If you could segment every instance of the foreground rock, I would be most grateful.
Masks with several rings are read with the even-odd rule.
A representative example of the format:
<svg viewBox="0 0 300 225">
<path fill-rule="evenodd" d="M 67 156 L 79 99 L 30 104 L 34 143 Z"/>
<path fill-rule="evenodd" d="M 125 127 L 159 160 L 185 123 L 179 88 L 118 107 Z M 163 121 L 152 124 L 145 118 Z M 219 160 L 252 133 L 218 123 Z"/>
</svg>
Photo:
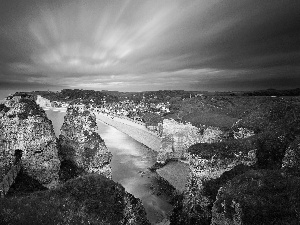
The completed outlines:
<svg viewBox="0 0 300 225">
<path fill-rule="evenodd" d="M 0 199 L 0 224 L 28 224 L 28 222 L 35 225 L 44 224 L 54 225 L 59 224 L 113 224 L 136 225 L 138 224 L 145 225 L 151 224 L 147 221 L 145 211 L 140 200 L 135 198 L 130 194 L 126 192 L 122 186 L 103 176 L 94 174 L 67 181 L 64 185 L 54 190 L 38 192 L 32 194 L 24 197 L 14 198 L 8 198 Z"/>
<path fill-rule="evenodd" d="M 58 156 L 57 142 L 51 121 L 47 117 L 45 113 L 35 102 L 32 96 L 29 96 L 25 94 L 17 94 L 6 101 L 5 104 L 1 105 L 0 130 L 4 138 L 8 143 L 8 148 L 3 152 L 1 152 L 1 161 L 5 160 L 5 164 L 12 164 L 15 159 L 15 150 L 22 150 L 22 166 L 24 173 L 37 180 L 45 186 L 49 187 L 57 185 L 58 181 L 58 174 L 60 166 L 60 162 Z"/>
<path fill-rule="evenodd" d="M 70 161 L 80 168 L 89 173 L 96 173 L 101 174 L 111 179 L 111 170 L 110 163 L 112 155 L 108 150 L 104 142 L 100 136 L 97 132 L 97 128 L 96 119 L 95 115 L 88 111 L 83 107 L 74 107 L 76 106 L 68 108 L 61 130 L 61 133 L 59 137 L 59 141 L 60 147 L 59 155 L 63 161 L 64 160 Z"/>
<path fill-rule="evenodd" d="M 250 225 L 254 224 L 258 225 L 269 224 L 277 225 L 288 224 L 300 224 L 300 192 L 300 177 L 290 176 L 280 171 L 264 170 L 259 170 L 257 171 L 251 170 L 242 175 L 236 177 L 222 187 L 219 191 L 212 210 L 212 225 L 224 225 L 229 224 L 242 225 Z"/>
</svg>

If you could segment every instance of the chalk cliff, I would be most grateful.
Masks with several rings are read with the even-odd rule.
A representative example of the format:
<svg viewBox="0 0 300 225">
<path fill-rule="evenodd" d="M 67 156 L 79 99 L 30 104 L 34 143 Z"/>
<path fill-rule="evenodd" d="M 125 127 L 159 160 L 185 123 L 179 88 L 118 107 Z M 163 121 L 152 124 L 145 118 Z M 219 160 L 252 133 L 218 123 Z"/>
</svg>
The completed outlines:
<svg viewBox="0 0 300 225">
<path fill-rule="evenodd" d="M 104 142 L 100 136 L 97 132 L 96 118 L 94 114 L 87 110 L 86 110 L 84 106 L 80 107 L 73 106 L 68 108 L 67 113 L 64 119 L 64 122 L 61 129 L 61 133 L 59 137 L 59 143 L 60 147 L 59 154 L 61 160 L 67 160 L 72 162 L 79 168 L 83 169 L 89 173 L 96 173 L 101 174 L 111 179 L 111 170 L 110 163 L 112 155 L 108 150 Z"/>
<path fill-rule="evenodd" d="M 299 195 L 297 191 L 299 187 L 299 164 L 300 108 L 297 100 L 281 99 L 262 99 L 253 109 L 247 110 L 231 128 L 231 137 L 215 143 L 198 143 L 188 148 L 190 172 L 184 193 L 178 196 L 170 221 L 172 225 L 178 224 L 234 224 L 238 225 L 247 224 L 299 224 L 300 220 L 299 213 Z"/>
<path fill-rule="evenodd" d="M 58 156 L 57 142 L 51 121 L 47 117 L 45 113 L 35 102 L 32 96 L 21 96 L 15 95 L 1 106 L 0 129 L 4 139 L 8 142 L 8 149 L 4 152 L 0 152 L 4 159 L 10 163 L 13 163 L 16 150 L 22 150 L 22 167 L 24 172 L 37 180 L 43 185 L 48 187 L 55 186 L 58 181 L 58 174 L 60 166 L 60 162 Z"/>
<path fill-rule="evenodd" d="M 165 163 L 166 160 L 170 159 L 174 159 L 187 158 L 188 156 L 187 149 L 192 145 L 199 143 L 210 143 L 222 141 L 221 140 L 223 133 L 219 128 L 215 127 L 205 127 L 202 129 L 196 127 L 189 123 L 186 124 L 178 122 L 172 119 L 165 119 L 163 122 L 162 138 L 162 142 L 161 147 L 159 153 L 156 160 L 160 163 Z"/>
<path fill-rule="evenodd" d="M 39 106 L 44 107 L 51 107 L 51 103 L 50 100 L 47 99 L 42 97 L 43 96 L 37 95 L 36 100 L 36 102 Z"/>
<path fill-rule="evenodd" d="M 229 178 L 233 178 L 232 175 L 249 169 L 252 165 L 256 163 L 256 153 L 250 140 L 248 141 L 233 140 L 233 141 L 213 143 L 199 143 L 192 146 L 187 150 L 190 154 L 189 161 L 190 171 L 185 191 L 177 203 L 174 210 L 172 218 L 173 224 L 209 224 L 211 219 L 211 210 L 218 190 L 222 184 L 226 182 Z M 228 173 L 233 170 L 235 170 L 235 172 Z"/>
</svg>

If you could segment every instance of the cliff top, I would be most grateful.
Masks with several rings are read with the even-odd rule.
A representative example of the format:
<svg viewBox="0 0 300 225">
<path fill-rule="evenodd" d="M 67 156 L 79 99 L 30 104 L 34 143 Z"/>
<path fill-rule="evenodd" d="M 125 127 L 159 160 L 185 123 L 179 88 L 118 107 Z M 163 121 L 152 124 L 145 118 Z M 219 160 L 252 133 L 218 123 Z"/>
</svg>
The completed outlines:
<svg viewBox="0 0 300 225">
<path fill-rule="evenodd" d="M 21 119 L 26 119 L 30 116 L 37 116 L 46 117 L 46 115 L 43 109 L 39 107 L 31 97 L 27 98 L 27 97 L 14 96 L 10 99 L 6 100 L 4 104 L 0 104 L 0 113 L 4 116 L 8 116 L 9 118 L 13 118 L 17 116 Z"/>
</svg>

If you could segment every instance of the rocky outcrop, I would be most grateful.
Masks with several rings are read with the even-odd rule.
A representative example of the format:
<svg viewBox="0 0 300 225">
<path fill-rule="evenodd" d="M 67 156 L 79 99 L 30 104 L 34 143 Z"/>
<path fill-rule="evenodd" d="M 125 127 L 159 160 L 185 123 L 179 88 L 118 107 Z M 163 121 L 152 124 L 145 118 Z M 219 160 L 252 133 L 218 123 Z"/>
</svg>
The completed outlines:
<svg viewBox="0 0 300 225">
<path fill-rule="evenodd" d="M 219 128 L 215 127 L 204 127 L 202 130 L 196 127 L 189 123 L 185 123 L 187 124 L 177 122 L 174 120 L 165 119 L 163 122 L 162 141 L 162 145 L 159 152 L 157 159 L 158 163 L 165 163 L 169 159 L 175 159 L 186 158 L 188 157 L 187 150 L 191 145 L 198 143 L 210 143 L 217 142 L 221 141 L 221 139 L 223 132 Z"/>
<path fill-rule="evenodd" d="M 230 129 L 226 138 L 217 143 L 199 143 L 192 146 L 188 149 L 190 156 L 189 162 L 190 166 L 189 178 L 184 193 L 178 197 L 171 219 L 171 224 L 273 224 L 299 224 L 298 206 L 293 208 L 287 199 L 296 204 L 299 198 L 295 196 L 296 202 L 292 197 L 298 188 L 299 166 L 300 106 L 298 102 L 292 99 L 273 99 L 263 98 L 257 100 L 252 109 L 244 111 L 239 120 Z M 252 186 L 251 179 L 256 180 L 259 185 L 249 189 L 245 187 Z M 257 213 L 259 219 L 254 221 L 249 218 L 255 218 Z M 254 171 L 248 173 L 249 169 Z M 288 205 L 286 210 L 284 204 Z M 276 208 L 277 204 L 282 204 Z M 288 195 L 289 190 L 292 194 Z M 272 201 L 273 196 L 276 200 Z M 268 217 L 269 212 L 272 216 Z M 284 214 L 288 215 L 285 219 Z"/>
<path fill-rule="evenodd" d="M 55 186 L 58 181 L 58 175 L 60 164 L 58 156 L 57 142 L 51 121 L 47 117 L 44 111 L 34 102 L 33 98 L 24 96 L 15 96 L 6 101 L 4 105 L 1 106 L 2 110 L 2 116 L 0 119 L 0 128 L 4 138 L 9 143 L 6 151 L 1 153 L 1 158 L 11 164 L 15 158 L 15 150 L 22 150 L 22 165 L 23 171 L 31 177 L 37 180 L 43 185 L 48 187 Z"/>
<path fill-rule="evenodd" d="M 75 106 L 68 108 L 67 113 L 64 119 L 64 122 L 61 129 L 61 133 L 59 137 L 59 143 L 60 147 L 59 154 L 61 160 L 67 160 L 72 162 L 79 168 L 83 169 L 89 173 L 96 173 L 101 174 L 111 179 L 111 170 L 110 163 L 112 155 L 108 150 L 104 142 L 100 136 L 97 132 L 97 128 L 96 119 L 95 115 L 90 112 L 83 107 L 78 107 Z"/>
<path fill-rule="evenodd" d="M 51 103 L 50 100 L 47 99 L 42 97 L 43 96 L 37 95 L 36 100 L 36 102 L 39 106 L 44 107 L 51 107 Z"/>
<path fill-rule="evenodd" d="M 300 137 L 297 137 L 289 146 L 285 153 L 282 163 L 282 168 L 285 169 L 286 169 L 293 173 L 300 175 Z"/>
<path fill-rule="evenodd" d="M 213 206 L 211 225 L 225 225 L 229 224 L 240 225 L 250 225 L 254 224 L 258 225 L 269 224 L 279 225 L 284 224 L 300 224 L 300 196 L 299 192 L 300 186 L 300 178 L 298 177 L 287 175 L 281 171 L 273 170 L 258 170 L 256 171 L 252 170 L 241 175 L 237 176 L 220 188 Z"/>
<path fill-rule="evenodd" d="M 186 189 L 183 194 L 181 200 L 176 203 L 172 218 L 173 224 L 210 224 L 212 206 L 215 199 L 215 195 L 211 195 L 207 190 L 211 188 L 213 181 L 220 178 L 224 173 L 238 167 L 240 171 L 244 170 L 243 164 L 246 168 L 256 163 L 256 155 L 251 140 L 244 141 L 238 140 L 233 140 L 231 141 L 207 144 L 209 143 L 201 143 L 191 146 L 188 150 L 190 154 L 189 162 L 190 168 Z M 221 183 L 216 183 L 213 185 L 216 190 L 220 187 Z M 226 182 L 226 179 L 222 178 L 222 183 Z"/>
<path fill-rule="evenodd" d="M 125 191 L 121 185 L 101 175 L 92 174 L 80 177 L 68 181 L 61 186 L 51 191 L 40 191 L 27 196 L 23 196 L 16 198 L 6 198 L 0 199 L 0 224 L 27 224 L 30 220 L 30 224 L 47 224 L 51 225 L 62 224 L 99 224 L 150 225 L 146 217 L 146 213 L 141 201 Z"/>
</svg>

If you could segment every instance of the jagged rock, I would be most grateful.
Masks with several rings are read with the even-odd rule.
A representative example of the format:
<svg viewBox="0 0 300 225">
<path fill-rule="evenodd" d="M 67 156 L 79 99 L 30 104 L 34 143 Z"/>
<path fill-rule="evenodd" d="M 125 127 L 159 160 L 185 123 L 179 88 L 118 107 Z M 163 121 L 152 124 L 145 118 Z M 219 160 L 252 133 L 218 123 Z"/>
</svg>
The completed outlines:
<svg viewBox="0 0 300 225">
<path fill-rule="evenodd" d="M 300 224 L 300 196 L 299 192 L 300 188 L 300 178 L 298 177 L 287 175 L 281 171 L 277 170 L 252 170 L 234 178 L 219 190 L 216 200 L 214 203 L 212 211 L 212 225 L 250 225 L 254 224 L 257 225 L 270 224 L 277 225 L 288 224 L 292 225 Z"/>
<path fill-rule="evenodd" d="M 211 216 L 211 209 L 217 193 L 212 194 L 213 187 L 209 188 L 210 185 L 218 188 L 229 179 L 234 177 L 235 171 L 243 172 L 247 170 L 248 166 L 254 165 L 257 161 L 255 151 L 253 147 L 251 139 L 247 140 L 234 140 L 223 142 L 207 144 L 208 143 L 201 143 L 191 146 L 188 150 L 191 154 L 189 161 L 190 167 L 190 172 L 186 188 L 181 199 L 177 202 L 172 215 L 171 224 L 200 224 L 210 224 Z M 230 176 L 222 174 L 234 169 Z M 224 180 L 221 183 L 220 180 Z"/>
<path fill-rule="evenodd" d="M 231 127 L 230 132 L 233 132 L 233 140 L 223 141 L 218 143 L 204 144 L 196 144 L 192 146 L 188 150 L 191 154 L 189 162 L 191 171 L 187 185 L 187 189 L 179 199 L 178 203 L 174 209 L 179 216 L 175 217 L 183 223 L 173 223 L 176 224 L 210 224 L 211 214 L 211 207 L 213 198 L 216 194 L 215 188 L 212 189 L 211 194 L 208 194 L 206 190 L 206 184 L 212 184 L 214 179 L 218 179 L 222 177 L 224 172 L 232 169 L 234 165 L 243 164 L 249 166 L 254 165 L 253 168 L 258 169 L 270 169 L 277 170 L 283 167 L 288 174 L 299 175 L 299 173 L 293 173 L 298 170 L 298 142 L 296 138 L 300 133 L 300 119 L 299 115 L 300 109 L 298 101 L 287 99 L 273 99 L 263 98 L 258 100 L 251 108 L 246 107 L 239 113 L 240 119 Z M 226 224 L 225 220 L 218 224 Z M 293 224 L 299 224 L 299 220 L 297 222 Z M 253 222 L 251 224 L 257 224 Z"/>
<path fill-rule="evenodd" d="M 0 224 L 31 224 L 35 225 L 44 224 L 54 225 L 59 224 L 112 224 L 135 225 L 150 225 L 146 217 L 146 213 L 141 201 L 125 191 L 124 187 L 117 183 L 101 175 L 91 174 L 89 175 L 80 177 L 68 181 L 56 189 L 33 193 L 27 196 L 15 198 L 6 198 L 0 199 Z"/>
<path fill-rule="evenodd" d="M 300 174 L 300 137 L 299 137 L 293 141 L 289 146 L 285 153 L 282 164 L 282 168 L 287 169 L 292 172 L 295 173 Z"/>
<path fill-rule="evenodd" d="M 14 97 L 6 101 L 4 109 L 1 113 L 5 114 L 0 119 L 0 128 L 4 138 L 8 143 L 8 148 L 3 152 L 1 152 L 2 158 L 9 162 L 10 164 L 13 163 L 16 150 L 22 150 L 22 163 L 23 171 L 30 176 L 38 181 L 45 186 L 49 187 L 57 185 L 58 179 L 58 175 L 60 164 L 58 156 L 57 142 L 51 121 L 47 117 L 44 111 L 35 103 L 33 98 L 29 97 L 14 96 Z"/>
<path fill-rule="evenodd" d="M 188 157 L 187 150 L 189 147 L 197 143 L 210 143 L 217 142 L 221 141 L 221 136 L 222 138 L 223 132 L 219 128 L 215 127 L 207 127 L 200 129 L 196 127 L 189 123 L 180 123 L 173 120 L 165 119 L 163 122 L 162 140 L 162 144 L 156 160 L 160 163 L 164 163 L 170 159 L 175 159 L 186 158 Z"/>
<path fill-rule="evenodd" d="M 59 142 L 60 146 L 59 155 L 62 160 L 68 160 L 74 163 L 77 167 L 82 168 L 89 173 L 96 173 L 104 175 L 109 178 L 111 178 L 111 170 L 110 163 L 112 155 L 108 150 L 104 142 L 101 138 L 97 132 L 97 128 L 96 119 L 95 115 L 88 111 L 83 108 L 73 107 L 69 107 L 61 129 L 61 133 L 59 137 Z"/>
</svg>

